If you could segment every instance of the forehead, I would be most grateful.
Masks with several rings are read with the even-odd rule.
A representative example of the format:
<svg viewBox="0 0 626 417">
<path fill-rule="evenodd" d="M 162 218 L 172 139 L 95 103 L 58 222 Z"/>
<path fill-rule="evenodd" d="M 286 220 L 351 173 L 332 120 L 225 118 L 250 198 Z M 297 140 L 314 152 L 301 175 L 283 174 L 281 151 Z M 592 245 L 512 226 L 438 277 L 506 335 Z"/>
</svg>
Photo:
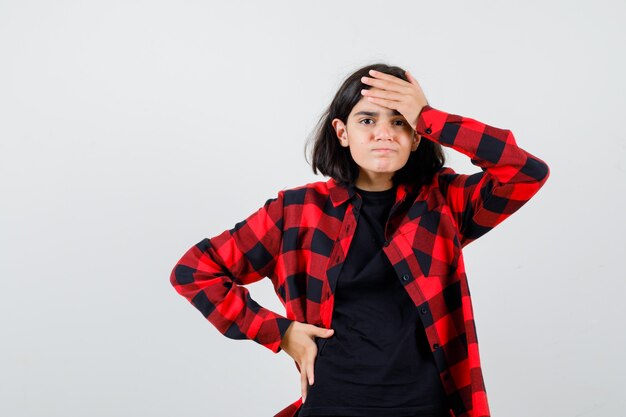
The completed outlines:
<svg viewBox="0 0 626 417">
<path fill-rule="evenodd" d="M 386 116 L 390 117 L 397 116 L 401 116 L 401 113 L 394 109 L 390 109 L 386 107 L 373 103 L 369 101 L 364 97 L 354 106 L 349 116 L 350 117 L 360 116 L 362 115 L 375 117 L 382 116 Z"/>
</svg>

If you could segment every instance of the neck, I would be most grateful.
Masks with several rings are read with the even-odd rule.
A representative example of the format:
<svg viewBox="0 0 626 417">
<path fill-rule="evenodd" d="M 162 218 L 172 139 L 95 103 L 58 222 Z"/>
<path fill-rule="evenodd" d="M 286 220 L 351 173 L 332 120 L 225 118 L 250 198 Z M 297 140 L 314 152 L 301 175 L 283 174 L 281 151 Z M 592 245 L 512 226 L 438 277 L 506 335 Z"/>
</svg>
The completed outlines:
<svg viewBox="0 0 626 417">
<path fill-rule="evenodd" d="M 389 189 L 393 187 L 393 183 L 392 178 L 393 174 L 386 173 L 382 175 L 375 177 L 359 174 L 355 182 L 355 186 L 360 189 L 368 191 L 384 191 Z"/>
</svg>

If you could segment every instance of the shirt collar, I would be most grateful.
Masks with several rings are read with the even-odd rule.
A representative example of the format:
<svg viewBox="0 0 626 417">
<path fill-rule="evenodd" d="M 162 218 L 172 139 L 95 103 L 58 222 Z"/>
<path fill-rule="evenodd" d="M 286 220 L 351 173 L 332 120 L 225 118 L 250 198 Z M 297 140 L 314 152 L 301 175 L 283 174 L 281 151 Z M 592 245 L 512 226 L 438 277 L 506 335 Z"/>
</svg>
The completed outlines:
<svg viewBox="0 0 626 417">
<path fill-rule="evenodd" d="M 327 182 L 329 193 L 333 206 L 336 207 L 349 200 L 356 194 L 356 188 L 354 184 L 347 184 L 339 182 L 332 178 L 330 178 Z M 412 185 L 402 183 L 398 185 L 396 193 L 396 202 L 404 200 L 405 196 L 412 190 Z"/>
</svg>

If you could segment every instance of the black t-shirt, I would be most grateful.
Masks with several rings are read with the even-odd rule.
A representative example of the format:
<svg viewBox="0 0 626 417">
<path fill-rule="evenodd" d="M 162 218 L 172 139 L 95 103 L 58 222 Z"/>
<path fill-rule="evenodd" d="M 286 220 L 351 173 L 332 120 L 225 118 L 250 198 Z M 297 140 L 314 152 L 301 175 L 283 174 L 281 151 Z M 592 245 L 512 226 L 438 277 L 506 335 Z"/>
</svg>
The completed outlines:
<svg viewBox="0 0 626 417">
<path fill-rule="evenodd" d="M 296 416 L 367 416 L 404 417 L 415 416 L 430 417 L 449 416 L 445 393 L 416 308 L 382 250 L 384 240 L 384 228 L 395 199 L 396 187 L 383 191 L 368 191 L 357 188 L 357 193 L 362 196 L 363 202 L 357 223 L 357 229 L 336 286 L 334 308 L 331 324 L 335 334 L 329 338 L 316 338 L 318 353 L 314 368 L 314 384 L 308 388 L 307 398 Z"/>
</svg>

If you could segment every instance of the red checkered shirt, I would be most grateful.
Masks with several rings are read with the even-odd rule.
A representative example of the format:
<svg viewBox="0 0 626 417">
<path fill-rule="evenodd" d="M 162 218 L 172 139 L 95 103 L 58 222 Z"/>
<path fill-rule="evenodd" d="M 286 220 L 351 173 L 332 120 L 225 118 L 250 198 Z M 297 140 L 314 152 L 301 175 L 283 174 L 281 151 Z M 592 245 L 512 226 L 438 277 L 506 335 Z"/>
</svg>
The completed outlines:
<svg viewBox="0 0 626 417">
<path fill-rule="evenodd" d="M 464 266 L 462 248 L 487 232 L 518 210 L 542 187 L 550 173 L 546 163 L 518 146 L 511 131 L 490 126 L 473 119 L 443 112 L 428 105 L 419 114 L 416 130 L 422 137 L 465 154 L 482 170 L 471 175 L 460 174 L 448 167 L 440 168 L 430 183 L 422 185 L 399 184 L 389 221 L 385 228 L 384 251 L 409 296 L 424 315 L 422 323 L 451 406 L 450 415 L 456 417 L 489 417 L 490 413 L 482 372 L 471 298 Z M 232 228 L 210 238 L 205 238 L 187 251 L 173 269 L 170 279 L 176 291 L 190 302 L 224 335 L 233 339 L 251 339 L 276 353 L 281 352 L 280 343 L 289 324 L 294 320 L 327 328 L 331 327 L 334 297 L 338 276 L 352 242 L 362 201 L 352 185 L 346 186 L 331 179 L 280 191 L 255 212 Z M 261 306 L 251 298 L 245 285 L 269 277 L 286 311 L 286 317 Z M 277 413 L 274 417 L 293 417 L 302 403 L 301 397 Z"/>
</svg>

